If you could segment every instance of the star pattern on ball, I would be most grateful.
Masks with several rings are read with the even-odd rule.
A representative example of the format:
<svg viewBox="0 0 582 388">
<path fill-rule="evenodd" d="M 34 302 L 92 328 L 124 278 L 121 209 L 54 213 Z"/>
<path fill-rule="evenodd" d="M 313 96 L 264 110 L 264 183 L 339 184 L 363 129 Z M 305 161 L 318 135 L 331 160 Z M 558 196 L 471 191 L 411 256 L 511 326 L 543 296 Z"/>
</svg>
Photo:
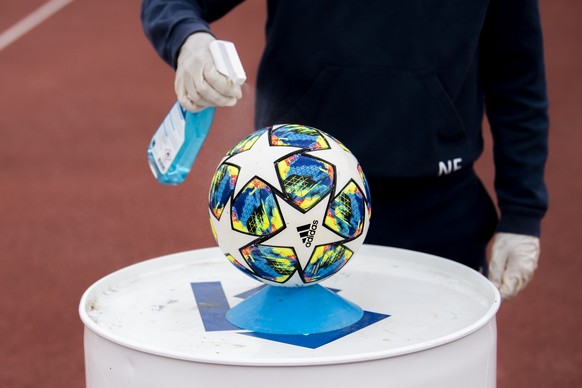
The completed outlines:
<svg viewBox="0 0 582 388">
<path fill-rule="evenodd" d="M 365 187 L 364 183 L 357 169 L 357 160 L 351 152 L 345 150 L 340 144 L 335 141 L 328 140 L 329 148 L 313 151 L 306 152 L 305 154 L 321 159 L 335 166 L 336 176 L 336 193 L 340 191 L 348 184 L 350 180 L 355 180 L 356 184 L 361 188 Z"/>
<path fill-rule="evenodd" d="M 253 152 L 245 151 L 233 155 L 226 159 L 225 162 L 236 166 L 244 166 L 240 170 L 234 192 L 236 196 L 245 185 L 256 176 L 257 171 L 261 171 L 261 180 L 267 183 L 277 190 L 282 191 L 276 167 L 276 162 L 288 155 L 301 150 L 301 147 L 283 146 L 270 146 L 269 131 L 265 131 L 252 147 Z M 265 165 L 273 166 L 268 168 L 264 168 Z"/>
<path fill-rule="evenodd" d="M 230 212 L 224 211 L 219 220 L 213 216 L 210 217 L 211 224 L 215 234 L 219 236 L 222 235 L 230 235 L 232 239 L 236 239 L 236 246 L 243 247 L 249 245 L 255 240 L 257 240 L 257 236 L 249 235 L 242 233 L 233 234 L 229 232 L 232 230 L 232 221 Z M 246 268 L 251 270 L 243 257 L 239 251 L 240 250 L 234 250 L 228 253 L 236 259 L 236 260 Z M 231 199 L 229 199 L 225 206 L 226 210 L 231 208 Z"/>
</svg>

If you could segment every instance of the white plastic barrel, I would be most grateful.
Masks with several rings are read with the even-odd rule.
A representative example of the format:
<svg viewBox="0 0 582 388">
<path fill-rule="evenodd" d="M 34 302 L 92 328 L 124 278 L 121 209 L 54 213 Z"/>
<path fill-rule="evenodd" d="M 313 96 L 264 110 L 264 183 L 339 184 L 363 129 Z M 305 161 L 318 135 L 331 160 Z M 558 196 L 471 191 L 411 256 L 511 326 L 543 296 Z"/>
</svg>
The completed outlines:
<svg viewBox="0 0 582 388">
<path fill-rule="evenodd" d="M 224 313 L 262 285 L 238 271 L 216 247 L 180 253 L 142 262 L 118 271 L 96 282 L 83 295 L 80 305 L 80 316 L 85 326 L 84 343 L 87 388 L 164 388 L 229 387 L 244 388 L 316 386 L 340 388 L 369 387 L 396 388 L 490 388 L 496 386 L 496 329 L 495 316 L 501 300 L 496 288 L 482 275 L 464 266 L 442 258 L 401 249 L 364 245 L 346 267 L 322 284 L 365 309 L 365 314 L 361 321 L 344 329 L 312 335 L 269 335 L 241 330 L 231 325 L 224 317 Z"/>
</svg>

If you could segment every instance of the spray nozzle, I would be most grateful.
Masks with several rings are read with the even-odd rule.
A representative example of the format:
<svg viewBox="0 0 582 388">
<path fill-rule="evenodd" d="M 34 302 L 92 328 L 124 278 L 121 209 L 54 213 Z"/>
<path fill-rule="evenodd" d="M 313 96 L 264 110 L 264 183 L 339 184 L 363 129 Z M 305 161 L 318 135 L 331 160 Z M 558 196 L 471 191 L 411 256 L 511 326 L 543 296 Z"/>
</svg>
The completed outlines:
<svg viewBox="0 0 582 388">
<path fill-rule="evenodd" d="M 246 80 L 246 75 L 235 47 L 232 42 L 220 40 L 214 40 L 209 47 L 215 64 L 218 71 L 229 78 L 237 85 L 242 85 Z"/>
</svg>

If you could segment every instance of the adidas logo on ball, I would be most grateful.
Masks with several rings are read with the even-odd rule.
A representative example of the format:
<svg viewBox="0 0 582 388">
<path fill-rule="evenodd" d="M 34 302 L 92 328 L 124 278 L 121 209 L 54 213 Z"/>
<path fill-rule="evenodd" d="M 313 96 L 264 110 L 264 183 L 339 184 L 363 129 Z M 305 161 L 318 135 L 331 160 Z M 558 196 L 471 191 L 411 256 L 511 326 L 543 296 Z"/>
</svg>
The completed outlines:
<svg viewBox="0 0 582 388">
<path fill-rule="evenodd" d="M 300 237 L 302 241 L 305 245 L 306 247 L 310 247 L 312 243 L 317 229 L 318 221 L 314 220 L 312 224 L 308 224 L 300 226 L 296 228 L 299 233 Z"/>
</svg>

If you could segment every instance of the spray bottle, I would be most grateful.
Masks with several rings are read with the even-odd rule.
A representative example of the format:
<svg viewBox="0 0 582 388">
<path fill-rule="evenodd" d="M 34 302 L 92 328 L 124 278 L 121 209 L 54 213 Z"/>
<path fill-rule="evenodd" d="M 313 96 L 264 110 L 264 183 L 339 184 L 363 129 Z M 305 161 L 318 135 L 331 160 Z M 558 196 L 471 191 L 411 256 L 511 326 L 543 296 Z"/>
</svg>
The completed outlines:
<svg viewBox="0 0 582 388">
<path fill-rule="evenodd" d="M 162 184 L 175 185 L 182 183 L 190 171 L 197 155 L 211 127 L 215 111 L 215 107 L 208 107 L 196 113 L 187 111 L 176 101 L 156 131 L 148 147 L 148 161 L 154 177 Z M 238 85 L 242 85 L 247 79 L 233 42 L 217 40 L 211 43 L 209 47 L 217 70 Z"/>
</svg>

